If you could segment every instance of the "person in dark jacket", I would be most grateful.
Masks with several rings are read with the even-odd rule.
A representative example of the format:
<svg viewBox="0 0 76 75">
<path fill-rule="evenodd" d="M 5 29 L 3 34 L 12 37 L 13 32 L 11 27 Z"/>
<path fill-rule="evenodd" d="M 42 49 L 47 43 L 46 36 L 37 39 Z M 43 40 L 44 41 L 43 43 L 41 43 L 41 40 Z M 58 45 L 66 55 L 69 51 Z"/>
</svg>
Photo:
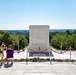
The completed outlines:
<svg viewBox="0 0 76 75">
<path fill-rule="evenodd" d="M 9 45 L 6 51 L 6 55 L 7 63 L 8 64 L 10 60 L 12 64 L 13 62 L 14 56 L 14 52 L 12 48 L 12 45 Z"/>
</svg>

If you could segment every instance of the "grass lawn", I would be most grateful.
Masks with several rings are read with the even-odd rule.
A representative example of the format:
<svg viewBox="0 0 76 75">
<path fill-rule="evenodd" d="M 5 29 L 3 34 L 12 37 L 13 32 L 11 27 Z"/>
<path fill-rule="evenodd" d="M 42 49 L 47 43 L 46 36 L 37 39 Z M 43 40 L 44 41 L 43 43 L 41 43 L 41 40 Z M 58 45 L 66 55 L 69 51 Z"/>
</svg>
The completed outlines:
<svg viewBox="0 0 76 75">
<path fill-rule="evenodd" d="M 49 46 L 56 50 L 61 50 L 59 49 L 58 49 L 52 46 Z"/>
</svg>

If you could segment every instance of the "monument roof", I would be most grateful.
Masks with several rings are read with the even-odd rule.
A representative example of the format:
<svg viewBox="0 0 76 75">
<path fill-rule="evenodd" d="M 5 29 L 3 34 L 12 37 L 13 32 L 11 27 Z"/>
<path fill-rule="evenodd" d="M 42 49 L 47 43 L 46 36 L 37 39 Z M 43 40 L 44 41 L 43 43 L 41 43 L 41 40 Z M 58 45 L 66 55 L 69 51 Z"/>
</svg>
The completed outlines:
<svg viewBox="0 0 76 75">
<path fill-rule="evenodd" d="M 49 29 L 49 25 L 30 25 L 29 28 L 32 27 L 30 28 L 35 27 L 48 27 Z"/>
</svg>

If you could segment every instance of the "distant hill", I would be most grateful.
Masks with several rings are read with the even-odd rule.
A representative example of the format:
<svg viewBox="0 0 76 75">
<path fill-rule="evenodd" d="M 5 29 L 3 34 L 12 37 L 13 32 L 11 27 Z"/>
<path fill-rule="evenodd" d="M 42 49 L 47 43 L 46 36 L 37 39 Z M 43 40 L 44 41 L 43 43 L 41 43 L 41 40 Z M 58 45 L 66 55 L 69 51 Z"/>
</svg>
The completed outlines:
<svg viewBox="0 0 76 75">
<path fill-rule="evenodd" d="M 69 30 L 73 32 L 75 30 L 76 30 L 76 29 L 52 29 L 51 28 L 50 32 L 67 32 L 65 31 Z"/>
<path fill-rule="evenodd" d="M 24 34 L 29 33 L 29 30 L 5 30 L 8 32 L 12 34 L 22 34 L 23 33 Z"/>
<path fill-rule="evenodd" d="M 5 30 L 8 32 L 12 34 L 17 33 L 18 34 L 22 34 L 23 33 L 24 34 L 29 33 L 29 30 Z M 73 32 L 75 30 L 76 30 L 76 29 L 51 29 L 50 28 L 49 32 L 66 32 L 66 30 L 69 30 Z"/>
</svg>

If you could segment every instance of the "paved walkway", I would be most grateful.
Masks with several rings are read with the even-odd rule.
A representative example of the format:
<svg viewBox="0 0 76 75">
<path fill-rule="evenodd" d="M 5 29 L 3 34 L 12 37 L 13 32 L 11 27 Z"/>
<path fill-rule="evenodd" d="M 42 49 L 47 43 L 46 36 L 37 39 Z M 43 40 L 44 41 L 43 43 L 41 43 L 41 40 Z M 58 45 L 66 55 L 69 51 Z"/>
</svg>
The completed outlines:
<svg viewBox="0 0 76 75">
<path fill-rule="evenodd" d="M 48 62 L 29 62 L 26 66 L 26 62 L 14 62 L 13 65 L 9 66 L 11 65 L 7 66 L 4 66 L 6 65 L 1 66 L 0 71 L 0 75 L 76 75 L 76 62 L 73 63 L 69 62 L 50 62 L 53 64 L 51 64 Z"/>
<path fill-rule="evenodd" d="M 70 51 L 65 52 L 67 53 L 62 54 L 58 54 L 54 52 L 53 51 L 51 56 L 50 56 L 50 60 L 51 58 L 60 59 L 70 59 Z M 18 59 L 25 58 L 27 57 L 26 50 L 27 52 L 26 48 L 25 51 L 19 53 L 15 52 L 14 55 L 14 59 Z M 76 51 L 71 51 L 71 59 L 72 59 L 76 60 Z M 49 57 L 42 56 L 41 58 L 49 58 Z M 6 51 L 5 53 L 5 58 L 6 56 Z M 33 57 L 29 57 L 27 58 L 31 58 Z M 29 56 L 29 53 L 28 54 Z M 35 57 L 35 56 L 34 55 L 34 57 Z M 37 57 L 38 57 L 38 56 L 37 55 Z"/>
<path fill-rule="evenodd" d="M 4 65 L 0 66 L 0 75 L 76 75 L 76 62 L 72 63 L 73 62 L 51 62 L 53 64 L 50 64 L 50 62 L 30 62 L 29 61 L 27 65 L 26 62 L 15 62 L 12 64 L 6 65 L 8 64 L 2 64 Z M 67 59 L 68 58 L 69 60 L 69 51 L 64 54 L 57 54 L 53 52 L 52 53 L 53 57 L 52 55 L 50 58 L 63 59 Z M 15 59 L 26 58 L 26 49 L 24 52 L 16 53 L 15 52 L 14 57 Z M 76 59 L 76 51 L 72 51 L 72 59 Z M 5 55 L 6 57 L 6 52 Z M 43 58 L 45 58 L 44 56 Z"/>
</svg>

